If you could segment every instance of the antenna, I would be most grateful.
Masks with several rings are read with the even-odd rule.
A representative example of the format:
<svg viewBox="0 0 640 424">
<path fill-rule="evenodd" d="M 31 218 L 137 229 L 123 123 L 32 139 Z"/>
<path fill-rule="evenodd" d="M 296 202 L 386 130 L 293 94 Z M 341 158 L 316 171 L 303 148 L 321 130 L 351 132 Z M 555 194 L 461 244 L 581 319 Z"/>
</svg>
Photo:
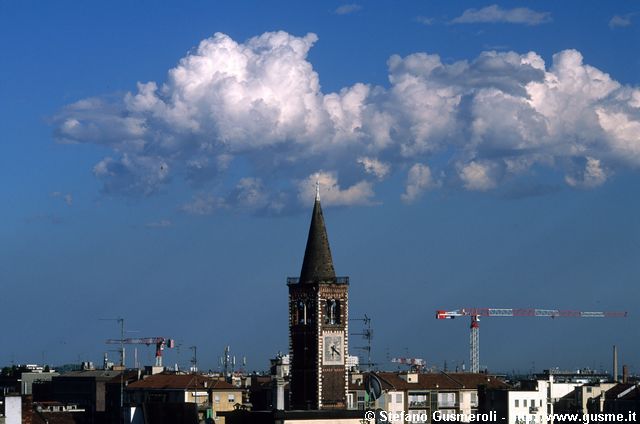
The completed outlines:
<svg viewBox="0 0 640 424">
<path fill-rule="evenodd" d="M 122 368 L 120 371 L 120 414 L 123 414 L 124 396 L 124 382 L 125 360 L 124 335 L 124 318 L 119 317 L 117 318 L 102 318 L 99 320 L 110 321 L 117 321 L 120 325 L 120 333 L 121 331 L 120 340 L 120 364 Z"/>
<path fill-rule="evenodd" d="M 320 185 L 319 180 L 316 180 L 316 194 L 315 199 L 316 201 L 320 201 Z"/>
<path fill-rule="evenodd" d="M 190 346 L 190 348 L 193 352 L 193 357 L 191 361 L 192 365 L 192 371 L 193 373 L 197 373 L 198 370 L 197 365 L 197 346 L 193 345 L 195 346 Z"/>
<path fill-rule="evenodd" d="M 362 321 L 364 327 L 361 333 L 351 333 L 351 335 L 361 335 L 366 341 L 367 345 L 360 347 L 354 347 L 357 349 L 367 352 L 367 362 L 362 365 L 366 365 L 367 371 L 370 371 L 372 366 L 377 365 L 371 361 L 371 347 L 373 335 L 373 331 L 371 327 L 371 320 L 365 313 L 364 318 L 354 318 L 349 321 Z"/>
<path fill-rule="evenodd" d="M 194 346 L 190 346 L 190 349 L 193 350 L 192 367 L 192 371 L 194 375 L 194 390 L 195 398 L 196 410 L 198 406 L 198 397 L 197 376 L 197 348 L 194 344 Z"/>
</svg>

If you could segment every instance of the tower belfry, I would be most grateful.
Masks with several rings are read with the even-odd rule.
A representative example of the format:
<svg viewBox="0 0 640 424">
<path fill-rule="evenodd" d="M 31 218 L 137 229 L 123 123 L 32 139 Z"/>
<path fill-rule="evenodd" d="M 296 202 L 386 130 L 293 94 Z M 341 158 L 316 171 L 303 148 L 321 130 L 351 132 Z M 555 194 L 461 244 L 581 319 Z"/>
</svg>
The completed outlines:
<svg viewBox="0 0 640 424">
<path fill-rule="evenodd" d="M 299 278 L 288 278 L 289 296 L 289 313 L 291 372 L 291 405 L 293 409 L 345 409 L 348 380 L 346 365 L 346 358 L 348 354 L 348 277 L 336 277 L 320 200 L 319 184 L 317 181 L 315 199 L 302 267 Z"/>
</svg>

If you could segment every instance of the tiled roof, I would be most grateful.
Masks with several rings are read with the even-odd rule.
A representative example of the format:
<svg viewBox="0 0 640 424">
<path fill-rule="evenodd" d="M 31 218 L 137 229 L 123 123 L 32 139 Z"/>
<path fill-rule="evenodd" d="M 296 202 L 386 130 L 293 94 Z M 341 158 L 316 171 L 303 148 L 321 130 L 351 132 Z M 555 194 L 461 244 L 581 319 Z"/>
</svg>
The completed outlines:
<svg viewBox="0 0 640 424">
<path fill-rule="evenodd" d="M 67 378 L 94 378 L 98 380 L 109 380 L 116 376 L 120 376 L 120 371 L 106 370 L 83 370 L 81 371 L 72 371 L 61 374 L 53 377 L 54 379 Z"/>
<path fill-rule="evenodd" d="M 621 397 L 621 399 L 626 400 L 636 400 L 640 399 L 640 389 L 637 385 L 634 389 L 630 390 Z"/>
<path fill-rule="evenodd" d="M 638 391 L 637 386 L 635 390 L 629 390 L 634 388 L 636 384 L 628 383 L 619 383 L 614 386 L 605 392 L 605 399 L 617 399 L 619 395 L 623 393 L 628 390 L 627 394 L 626 392 L 624 398 L 633 398 L 633 395 Z"/>
<path fill-rule="evenodd" d="M 108 384 L 120 384 L 121 380 L 125 382 L 129 382 L 133 380 L 137 380 L 138 378 L 138 371 L 136 370 L 128 370 L 127 369 L 121 379 L 120 372 L 108 381 Z"/>
<path fill-rule="evenodd" d="M 203 389 L 226 390 L 233 389 L 240 390 L 229 383 L 217 379 L 195 374 L 156 374 L 135 382 L 128 385 L 126 389 Z"/>
<path fill-rule="evenodd" d="M 404 380 L 398 373 L 386 372 L 375 373 L 382 383 L 383 390 L 447 390 L 476 389 L 483 384 L 489 388 L 508 388 L 509 386 L 503 381 L 493 376 L 484 374 L 468 373 L 430 373 L 418 374 L 418 381 L 414 383 L 410 383 Z M 349 389 L 362 389 L 363 385 L 355 385 L 351 384 Z"/>
</svg>

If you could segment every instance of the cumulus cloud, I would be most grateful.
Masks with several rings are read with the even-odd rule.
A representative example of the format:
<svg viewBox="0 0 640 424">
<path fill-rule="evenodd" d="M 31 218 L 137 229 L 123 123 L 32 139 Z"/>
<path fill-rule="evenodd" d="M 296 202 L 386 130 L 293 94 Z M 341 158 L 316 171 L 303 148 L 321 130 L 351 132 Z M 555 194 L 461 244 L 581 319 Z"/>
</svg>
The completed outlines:
<svg viewBox="0 0 640 424">
<path fill-rule="evenodd" d="M 418 199 L 422 194 L 426 190 L 433 187 L 435 187 L 439 184 L 434 180 L 429 167 L 423 164 L 417 163 L 412 166 L 409 171 L 406 184 L 405 191 L 401 196 L 402 200 L 407 203 L 411 203 Z"/>
<path fill-rule="evenodd" d="M 343 190 L 338 183 L 338 179 L 336 173 L 320 171 L 309 176 L 298 183 L 298 198 L 301 204 L 308 205 L 312 203 L 316 193 L 316 183 L 319 183 L 320 195 L 323 204 L 331 206 L 366 205 L 371 204 L 374 194 L 372 184 L 366 181 L 360 181 Z"/>
<path fill-rule="evenodd" d="M 464 11 L 462 15 L 452 20 L 451 23 L 457 24 L 480 23 L 506 23 L 530 25 L 531 26 L 546 23 L 551 21 L 551 14 L 548 12 L 539 12 L 523 7 L 511 9 L 504 9 L 496 4 L 479 9 L 470 8 Z"/>
<path fill-rule="evenodd" d="M 362 10 L 362 6 L 357 4 L 344 4 L 335 9 L 334 13 L 340 15 L 344 15 L 356 12 Z"/>
<path fill-rule="evenodd" d="M 106 157 L 94 166 L 93 171 L 95 176 L 104 181 L 103 189 L 107 193 L 119 193 L 135 195 L 139 194 L 147 196 L 156 193 L 162 186 L 163 182 L 168 181 L 169 171 L 169 166 L 166 161 L 162 157 L 155 155 L 151 156 L 135 155 L 124 153 L 121 158 L 115 159 L 111 157 Z"/>
<path fill-rule="evenodd" d="M 255 210 L 271 213 L 279 213 L 285 208 L 285 193 L 273 194 L 266 190 L 262 181 L 260 178 L 247 177 L 240 179 L 235 188 L 227 199 L 226 203 L 233 207 L 250 211 Z"/>
<path fill-rule="evenodd" d="M 180 207 L 182 212 L 192 215 L 201 215 L 199 216 L 211 215 L 217 211 L 222 210 L 235 209 L 253 212 L 262 212 L 272 214 L 277 214 L 283 211 L 288 201 L 285 193 L 273 193 L 266 188 L 260 178 L 247 177 L 240 179 L 234 187 L 224 196 L 217 196 L 211 193 L 199 193 L 193 196 L 191 200 Z"/>
<path fill-rule="evenodd" d="M 359 82 L 335 92 L 322 92 L 319 76 L 306 58 L 317 38 L 313 33 L 298 37 L 284 32 L 269 32 L 240 43 L 221 33 L 206 39 L 169 70 L 165 83 L 144 82 L 127 95 L 84 99 L 66 106 L 54 118 L 54 134 L 59 143 L 99 145 L 111 152 L 94 166 L 93 173 L 102 183 L 104 193 L 111 195 L 150 196 L 185 182 L 198 193 L 179 209 L 189 214 L 208 215 L 221 208 L 277 213 L 312 201 L 316 179 L 320 180 L 323 202 L 329 205 L 377 205 L 374 186 L 394 173 L 405 173 L 406 186 L 397 190 L 404 202 L 416 201 L 425 190 L 440 187 L 487 191 L 546 168 L 565 174 L 564 183 L 572 187 L 594 187 L 603 183 L 621 167 L 640 168 L 640 88 L 618 83 L 604 71 L 584 63 L 581 53 L 572 49 L 558 52 L 548 64 L 535 52 L 524 53 L 487 51 L 473 59 L 446 63 L 437 54 L 419 53 L 388 58 L 389 84 L 383 87 Z M 495 7 L 512 20 L 524 20 Z"/>
<path fill-rule="evenodd" d="M 475 190 L 484 191 L 496 187 L 495 166 L 492 162 L 484 162 L 482 163 L 473 161 L 471 162 L 460 166 L 459 175 L 464 185 L 464 187 L 470 190 Z"/>
<path fill-rule="evenodd" d="M 600 160 L 589 157 L 587 157 L 583 169 L 579 169 L 572 175 L 568 175 L 564 178 L 570 186 L 586 188 L 593 188 L 602 185 L 607 179 L 606 171 L 602 168 Z"/>
<path fill-rule="evenodd" d="M 368 157 L 358 157 L 357 162 L 364 168 L 365 172 L 369 174 L 374 175 L 377 179 L 382 180 L 388 175 L 391 169 L 389 164 L 382 162 L 377 159 Z"/>
</svg>

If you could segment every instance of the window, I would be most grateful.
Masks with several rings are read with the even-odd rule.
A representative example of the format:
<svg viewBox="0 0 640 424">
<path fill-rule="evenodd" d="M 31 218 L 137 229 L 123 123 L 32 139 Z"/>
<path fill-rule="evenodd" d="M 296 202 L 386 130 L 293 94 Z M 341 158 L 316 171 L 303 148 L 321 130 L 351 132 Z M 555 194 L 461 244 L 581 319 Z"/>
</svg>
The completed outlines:
<svg viewBox="0 0 640 424">
<path fill-rule="evenodd" d="M 296 318 L 295 320 L 297 324 L 301 324 L 303 325 L 307 323 L 307 308 L 305 303 L 302 299 L 297 302 L 296 309 Z"/>
<path fill-rule="evenodd" d="M 408 403 L 410 408 L 413 407 L 423 407 L 427 406 L 427 394 L 425 393 L 418 393 L 414 394 L 409 394 L 408 397 Z"/>
<path fill-rule="evenodd" d="M 214 402 L 216 403 L 220 403 L 220 397 L 219 395 L 215 395 L 214 398 Z"/>
<path fill-rule="evenodd" d="M 456 394 L 454 393 L 438 393 L 437 397 L 438 399 L 438 406 L 441 407 L 455 407 L 456 405 Z"/>
<path fill-rule="evenodd" d="M 403 401 L 403 397 L 402 394 L 396 394 L 396 403 L 400 403 L 400 405 Z"/>
<path fill-rule="evenodd" d="M 229 394 L 228 397 L 228 402 L 231 403 L 235 403 L 235 395 L 233 394 Z"/>
<path fill-rule="evenodd" d="M 515 407 L 519 407 L 519 400 L 517 399 L 515 399 Z"/>
<path fill-rule="evenodd" d="M 523 406 L 526 407 L 527 407 L 527 401 L 525 398 L 523 401 Z"/>
<path fill-rule="evenodd" d="M 335 299 L 329 299 L 326 301 L 325 314 L 325 324 L 335 325 L 336 324 L 340 324 L 340 301 Z"/>
<path fill-rule="evenodd" d="M 586 390 L 587 393 L 592 393 L 592 387 L 587 387 Z"/>
</svg>

